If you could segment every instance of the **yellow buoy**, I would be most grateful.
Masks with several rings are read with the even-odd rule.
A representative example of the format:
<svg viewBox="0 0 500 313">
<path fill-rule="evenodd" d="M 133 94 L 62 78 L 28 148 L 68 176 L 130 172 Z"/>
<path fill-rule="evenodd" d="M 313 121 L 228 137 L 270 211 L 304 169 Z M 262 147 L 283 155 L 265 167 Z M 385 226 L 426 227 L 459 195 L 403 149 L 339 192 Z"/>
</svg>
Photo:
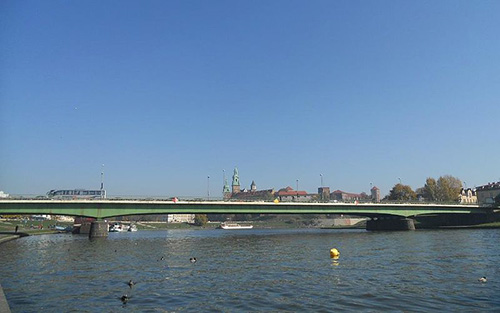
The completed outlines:
<svg viewBox="0 0 500 313">
<path fill-rule="evenodd" d="M 338 250 L 334 248 L 333 247 L 330 251 L 330 257 L 333 258 L 338 258 L 340 254 Z"/>
</svg>

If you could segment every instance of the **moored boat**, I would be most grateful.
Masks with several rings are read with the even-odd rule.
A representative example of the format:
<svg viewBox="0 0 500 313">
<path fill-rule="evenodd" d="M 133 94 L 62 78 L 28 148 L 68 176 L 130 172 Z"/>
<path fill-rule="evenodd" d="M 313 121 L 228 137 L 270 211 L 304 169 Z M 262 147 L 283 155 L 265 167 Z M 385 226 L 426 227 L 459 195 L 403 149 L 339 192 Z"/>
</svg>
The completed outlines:
<svg viewBox="0 0 500 313">
<path fill-rule="evenodd" d="M 129 228 L 129 226 L 117 223 L 110 225 L 109 230 L 109 232 L 124 232 L 128 230 Z"/>
<path fill-rule="evenodd" d="M 221 229 L 230 230 L 250 229 L 254 228 L 253 227 L 253 225 L 241 225 L 237 223 L 221 223 L 220 226 Z"/>
</svg>

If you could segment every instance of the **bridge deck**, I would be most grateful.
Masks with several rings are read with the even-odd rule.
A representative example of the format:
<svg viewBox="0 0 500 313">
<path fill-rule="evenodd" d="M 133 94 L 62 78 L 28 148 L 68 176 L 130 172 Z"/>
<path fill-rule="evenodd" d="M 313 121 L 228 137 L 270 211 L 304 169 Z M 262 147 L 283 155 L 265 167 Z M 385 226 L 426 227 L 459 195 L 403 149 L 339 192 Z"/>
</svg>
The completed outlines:
<svg viewBox="0 0 500 313">
<path fill-rule="evenodd" d="M 135 201 L 113 200 L 0 200 L 0 214 L 44 214 L 78 216 L 92 217 L 101 219 L 117 216 L 155 214 L 196 214 L 200 213 L 207 214 L 343 214 L 373 217 L 388 215 L 407 217 L 426 214 L 457 214 L 486 213 L 490 211 L 486 208 L 481 208 L 476 205 L 411 204 L 394 204 L 366 203 L 362 204 L 344 203 L 299 203 L 249 202 L 195 201 L 145 201 L 141 200 Z"/>
</svg>

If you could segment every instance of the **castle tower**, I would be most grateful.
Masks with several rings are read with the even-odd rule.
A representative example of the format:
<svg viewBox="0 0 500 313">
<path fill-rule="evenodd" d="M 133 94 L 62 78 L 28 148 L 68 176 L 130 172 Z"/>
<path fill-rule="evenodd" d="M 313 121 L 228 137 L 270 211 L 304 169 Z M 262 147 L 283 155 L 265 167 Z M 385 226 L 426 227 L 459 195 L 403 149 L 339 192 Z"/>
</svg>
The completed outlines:
<svg viewBox="0 0 500 313">
<path fill-rule="evenodd" d="M 231 198 L 231 191 L 227 180 L 225 176 L 224 178 L 223 195 L 223 199 L 226 200 Z"/>
<path fill-rule="evenodd" d="M 319 187 L 318 190 L 318 195 L 320 200 L 324 202 L 328 202 L 330 199 L 330 187 Z"/>
<path fill-rule="evenodd" d="M 380 189 L 378 187 L 374 186 L 371 190 L 371 196 L 372 200 L 376 202 L 380 202 Z"/>
<path fill-rule="evenodd" d="M 254 181 L 252 181 L 251 188 L 252 193 L 253 192 L 257 191 L 257 189 L 256 185 Z"/>
<path fill-rule="evenodd" d="M 241 192 L 240 191 L 240 182 L 239 178 L 238 169 L 235 167 L 233 175 L 232 188 L 232 192 L 233 194 Z"/>
</svg>

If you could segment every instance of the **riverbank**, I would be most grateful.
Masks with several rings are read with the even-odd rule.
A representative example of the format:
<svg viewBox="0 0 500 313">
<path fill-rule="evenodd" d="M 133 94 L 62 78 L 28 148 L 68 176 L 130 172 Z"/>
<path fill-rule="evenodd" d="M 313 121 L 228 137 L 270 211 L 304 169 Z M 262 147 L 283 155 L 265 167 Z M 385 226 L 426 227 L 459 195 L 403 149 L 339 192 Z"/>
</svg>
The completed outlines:
<svg viewBox="0 0 500 313">
<path fill-rule="evenodd" d="M 8 241 L 17 239 L 21 237 L 20 235 L 16 234 L 4 234 L 0 233 L 0 244 L 1 244 Z"/>
<path fill-rule="evenodd" d="M 251 220 L 247 221 L 234 221 L 235 223 L 248 224 L 253 225 L 254 229 L 286 229 L 309 228 L 323 228 L 325 224 L 317 223 L 305 223 L 300 221 L 292 220 L 274 220 L 262 221 Z M 185 229 L 214 229 L 219 227 L 222 222 L 210 222 L 203 226 L 197 226 L 193 224 L 185 223 L 177 223 L 155 222 L 148 222 L 140 221 L 142 222 L 133 223 L 137 226 L 138 230 L 162 230 Z M 334 223 L 332 222 L 330 225 Z"/>
<path fill-rule="evenodd" d="M 24 223 L 18 220 L 2 220 L 0 223 L 0 244 L 23 237 L 32 235 L 36 235 L 53 234 L 59 233 L 59 231 L 49 227 L 56 223 L 53 221 L 37 221 L 29 222 L 30 227 L 26 227 L 28 223 Z M 63 223 L 67 225 L 73 225 L 70 223 Z M 63 225 L 62 223 L 58 223 L 58 225 Z"/>
<path fill-rule="evenodd" d="M 299 219 L 288 220 L 282 219 L 270 219 L 266 220 L 242 221 L 237 223 L 244 223 L 253 225 L 255 229 L 301 229 L 305 228 L 336 229 L 365 229 L 364 223 L 360 223 L 350 226 L 345 225 L 333 226 L 328 226 L 323 223 L 314 222 L 310 220 L 306 221 Z M 61 232 L 50 228 L 54 223 L 49 221 L 39 222 L 39 225 L 32 228 L 19 227 L 21 225 L 14 221 L 8 222 L 0 221 L 0 244 L 8 241 L 17 239 L 24 236 L 51 234 L 56 234 Z M 184 223 L 148 222 L 140 221 L 142 222 L 134 222 L 139 231 L 171 230 L 192 229 L 201 229 L 208 230 L 218 228 L 221 222 L 210 222 L 203 226 L 197 226 L 192 224 Z M 417 230 L 430 229 L 495 229 L 500 228 L 500 222 L 494 222 L 475 225 L 459 226 L 445 226 L 423 227 L 417 227 Z M 58 223 L 61 225 L 67 226 L 72 224 L 64 223 L 66 224 Z M 14 232 L 17 225 L 18 226 L 18 233 Z M 127 224 L 130 222 L 120 221 Z"/>
<path fill-rule="evenodd" d="M 500 222 L 494 222 L 492 223 L 487 223 L 478 225 L 458 226 L 442 226 L 438 228 L 440 229 L 464 229 L 462 228 L 471 229 L 493 229 L 500 228 Z"/>
</svg>

